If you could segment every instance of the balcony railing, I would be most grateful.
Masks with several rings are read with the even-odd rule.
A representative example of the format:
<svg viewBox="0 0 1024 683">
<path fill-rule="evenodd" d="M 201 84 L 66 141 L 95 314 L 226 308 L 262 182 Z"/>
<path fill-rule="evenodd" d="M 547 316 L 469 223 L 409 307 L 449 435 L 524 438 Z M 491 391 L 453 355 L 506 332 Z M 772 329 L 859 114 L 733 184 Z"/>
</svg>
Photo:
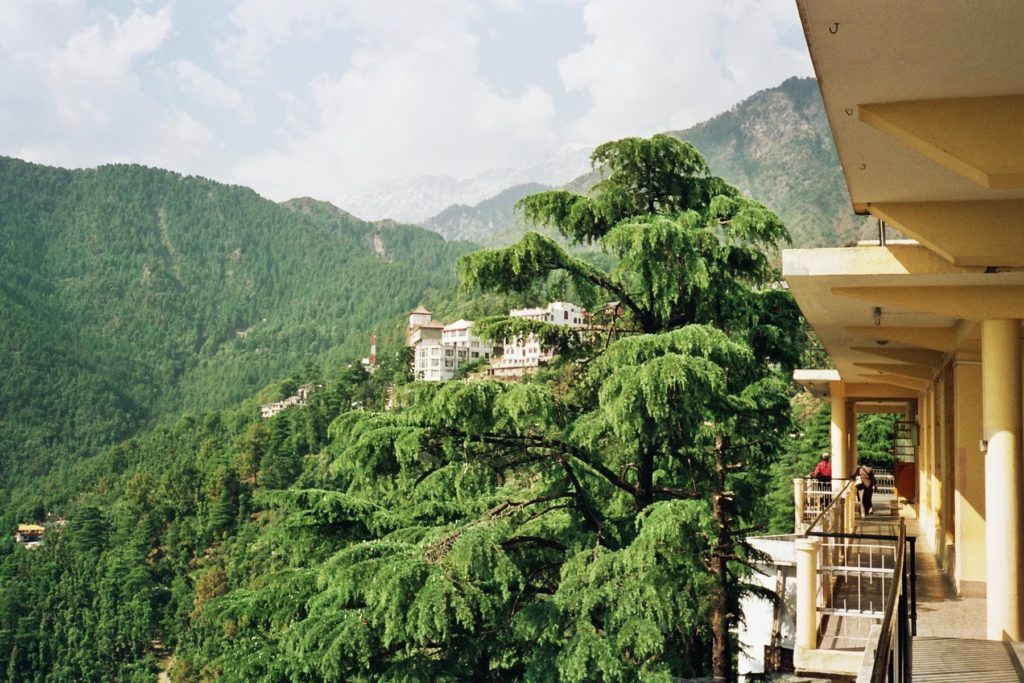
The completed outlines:
<svg viewBox="0 0 1024 683">
<path fill-rule="evenodd" d="M 796 663 L 799 670 L 851 675 L 864 671 L 863 657 L 878 655 L 896 662 L 890 668 L 901 675 L 910 675 L 909 638 L 915 629 L 914 538 L 907 539 L 901 518 L 899 536 L 878 534 L 855 533 L 856 489 L 851 482 L 835 482 L 836 488 L 807 480 L 795 480 L 797 503 L 797 642 Z M 890 609 L 903 610 L 891 617 Z M 857 680 L 873 681 L 886 679 L 862 678 Z M 898 677 L 887 680 L 902 681 L 910 679 Z M 884 647 L 879 642 L 888 637 Z"/>
</svg>

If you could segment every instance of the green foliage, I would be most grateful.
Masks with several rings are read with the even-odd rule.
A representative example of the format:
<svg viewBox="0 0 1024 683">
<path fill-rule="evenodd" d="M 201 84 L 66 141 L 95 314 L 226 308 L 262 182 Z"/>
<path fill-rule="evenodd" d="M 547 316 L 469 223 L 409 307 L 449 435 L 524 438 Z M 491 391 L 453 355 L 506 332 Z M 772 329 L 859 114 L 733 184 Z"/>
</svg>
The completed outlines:
<svg viewBox="0 0 1024 683">
<path fill-rule="evenodd" d="M 3 509 L 20 512 L 1 516 L 5 530 L 20 522 L 45 519 L 45 510 L 66 510 L 67 526 L 48 521 L 42 547 L 32 551 L 13 544 L 5 532 L 0 551 L 0 679 L 14 681 L 45 680 L 59 682 L 154 679 L 160 651 L 154 642 L 179 650 L 183 656 L 172 672 L 176 680 L 195 681 L 215 669 L 195 669 L 187 656 L 192 639 L 211 637 L 205 630 L 218 599 L 251 580 L 273 581 L 276 560 L 260 544 L 259 520 L 270 500 L 304 510 L 301 519 L 290 520 L 284 532 L 292 543 L 300 543 L 305 529 L 332 529 L 347 513 L 332 490 L 319 500 L 312 493 L 268 490 L 300 475 L 304 461 L 285 473 L 278 464 L 296 456 L 320 452 L 326 441 L 327 425 L 359 395 L 371 396 L 370 377 L 351 372 L 313 396 L 308 406 L 287 409 L 271 420 L 259 421 L 254 403 L 230 411 L 186 416 L 88 459 L 65 463 L 34 487 L 19 488 L 0 499 Z M 315 548 L 304 546 L 303 559 L 316 557 Z M 304 375 L 281 384 L 286 387 L 309 377 L 307 367 Z M 281 581 L 283 591 L 299 584 Z M 222 628 L 213 633 L 223 639 Z"/>
<path fill-rule="evenodd" d="M 488 291 L 534 293 L 563 271 L 576 288 L 619 300 L 628 311 L 622 324 L 577 335 L 537 322 L 492 318 L 479 321 L 480 330 L 494 337 L 537 335 L 564 351 L 555 365 L 526 383 L 512 384 L 481 380 L 407 384 L 394 392 L 401 410 L 344 412 L 328 427 L 329 447 L 311 459 L 294 487 L 274 493 L 260 542 L 276 568 L 210 603 L 208 612 L 227 637 L 197 640 L 189 658 L 234 680 L 662 680 L 731 667 L 728 646 L 713 645 L 736 619 L 749 550 L 738 540 L 762 512 L 768 472 L 789 432 L 786 372 L 801 352 L 789 335 L 798 322 L 785 292 L 771 288 L 775 275 L 764 249 L 786 234 L 772 214 L 708 175 L 699 154 L 686 145 L 660 136 L 652 141 L 629 140 L 604 146 L 595 160 L 608 166 L 608 179 L 590 199 L 549 192 L 523 201 L 528 217 L 548 219 L 575 241 L 595 240 L 617 263 L 610 271 L 595 267 L 540 234 L 530 234 L 513 247 L 470 254 L 458 264 L 465 285 Z"/>
<path fill-rule="evenodd" d="M 260 398 L 277 399 L 308 379 L 327 384 L 308 403 L 261 422 L 254 401 L 228 411 L 186 414 L 87 460 L 56 469 L 37 490 L 16 489 L 6 507 L 24 511 L 66 510 L 71 523 L 39 552 L 0 545 L 0 669 L 15 681 L 47 673 L 52 681 L 127 680 L 153 674 L 156 639 L 175 650 L 174 681 L 448 681 L 471 680 L 663 681 L 726 671 L 732 666 L 728 628 L 737 622 L 751 552 L 740 539 L 765 519 L 769 477 L 791 429 L 786 374 L 801 352 L 795 309 L 784 291 L 775 289 L 769 250 L 786 232 L 774 216 L 709 174 L 701 157 L 689 146 L 660 138 L 610 143 L 599 150 L 608 178 L 591 198 L 547 196 L 523 204 L 578 242 L 593 242 L 606 256 L 600 267 L 535 233 L 507 250 L 489 250 L 464 257 L 458 268 L 473 301 L 441 302 L 439 309 L 492 312 L 559 287 L 598 302 L 619 301 L 624 311 L 582 335 L 538 322 L 494 317 L 478 321 L 479 329 L 497 338 L 534 334 L 561 351 L 552 365 L 522 383 L 469 380 L 435 383 L 409 382 L 407 354 L 383 354 L 376 374 L 307 353 L 292 364 L 299 374 L 267 388 Z M 304 200 L 288 205 L 313 234 L 345 218 L 329 207 Z M 385 261 L 403 249 L 401 240 L 372 257 Z"/>
</svg>

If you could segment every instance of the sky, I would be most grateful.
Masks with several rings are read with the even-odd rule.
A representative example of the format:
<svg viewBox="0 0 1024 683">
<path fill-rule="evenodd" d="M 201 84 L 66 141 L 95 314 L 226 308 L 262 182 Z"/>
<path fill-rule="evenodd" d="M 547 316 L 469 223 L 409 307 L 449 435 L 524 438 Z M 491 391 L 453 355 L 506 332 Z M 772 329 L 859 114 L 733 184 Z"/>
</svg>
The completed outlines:
<svg viewBox="0 0 1024 683">
<path fill-rule="evenodd" d="M 275 201 L 305 195 L 326 199 L 367 191 L 379 183 L 421 175 L 448 175 L 462 180 L 492 168 L 523 167 L 560 149 L 692 126 L 789 77 L 813 75 L 793 0 L 157 0 L 0 0 L 0 155 L 76 169 L 117 162 L 139 163 L 249 186 Z"/>
</svg>

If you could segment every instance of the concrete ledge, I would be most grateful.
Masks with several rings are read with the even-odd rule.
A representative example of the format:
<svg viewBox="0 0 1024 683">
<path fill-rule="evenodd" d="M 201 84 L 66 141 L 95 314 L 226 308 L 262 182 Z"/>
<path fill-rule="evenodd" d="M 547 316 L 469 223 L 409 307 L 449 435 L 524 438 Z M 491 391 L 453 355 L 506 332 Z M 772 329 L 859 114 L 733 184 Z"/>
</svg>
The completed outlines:
<svg viewBox="0 0 1024 683">
<path fill-rule="evenodd" d="M 861 667 L 864 655 L 863 651 L 857 650 L 852 651 L 846 650 L 809 649 L 797 646 L 794 651 L 794 666 L 798 672 L 805 673 L 838 674 L 852 677 L 856 677 Z"/>
</svg>

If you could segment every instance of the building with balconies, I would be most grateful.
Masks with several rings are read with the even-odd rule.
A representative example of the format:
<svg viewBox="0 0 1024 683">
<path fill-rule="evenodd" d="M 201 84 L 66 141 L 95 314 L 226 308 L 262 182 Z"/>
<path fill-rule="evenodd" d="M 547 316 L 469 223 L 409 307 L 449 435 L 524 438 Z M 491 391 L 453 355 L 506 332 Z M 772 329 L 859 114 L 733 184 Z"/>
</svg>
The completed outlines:
<svg viewBox="0 0 1024 683">
<path fill-rule="evenodd" d="M 969 680 L 1020 680 L 1024 632 L 1024 494 L 1021 322 L 1024 318 L 1024 166 L 1024 5 L 1011 0 L 983 2 L 796 0 L 854 211 L 874 220 L 879 239 L 847 248 L 786 250 L 783 254 L 783 278 L 835 367 L 798 373 L 796 379 L 832 406 L 832 502 L 809 520 L 802 514 L 811 501 L 807 488 L 795 483 L 796 535 L 772 540 L 787 546 L 777 572 L 793 617 L 788 635 L 795 669 L 854 680 L 910 680 L 946 681 Z M 867 519 L 858 515 L 845 483 L 855 467 L 858 416 L 866 412 L 891 412 L 907 425 L 907 454 L 894 473 L 891 514 Z M 843 627 L 859 618 L 867 627 L 854 638 Z M 784 638 L 781 618 L 769 626 L 774 643 Z M 908 239 L 890 240 L 893 229 Z"/>
</svg>

